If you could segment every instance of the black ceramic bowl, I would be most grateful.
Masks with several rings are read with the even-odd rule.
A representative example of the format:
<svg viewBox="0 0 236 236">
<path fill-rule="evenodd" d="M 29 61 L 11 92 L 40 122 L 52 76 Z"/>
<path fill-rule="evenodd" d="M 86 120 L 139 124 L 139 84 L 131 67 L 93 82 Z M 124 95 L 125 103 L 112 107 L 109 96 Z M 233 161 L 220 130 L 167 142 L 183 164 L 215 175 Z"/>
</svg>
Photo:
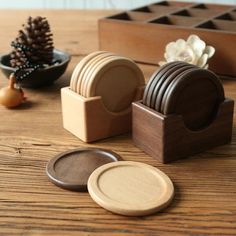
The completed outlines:
<svg viewBox="0 0 236 236">
<path fill-rule="evenodd" d="M 35 70 L 34 72 L 27 77 L 18 83 L 23 87 L 30 88 L 36 88 L 50 85 L 61 76 L 62 76 L 66 69 L 70 60 L 70 55 L 67 53 L 54 49 L 53 56 L 53 61 L 57 62 L 54 65 L 46 67 L 47 68 L 39 69 Z M 9 78 L 9 75 L 15 71 L 15 68 L 11 67 L 10 64 L 10 54 L 8 54 L 0 56 L 0 68 L 7 78 Z"/>
</svg>

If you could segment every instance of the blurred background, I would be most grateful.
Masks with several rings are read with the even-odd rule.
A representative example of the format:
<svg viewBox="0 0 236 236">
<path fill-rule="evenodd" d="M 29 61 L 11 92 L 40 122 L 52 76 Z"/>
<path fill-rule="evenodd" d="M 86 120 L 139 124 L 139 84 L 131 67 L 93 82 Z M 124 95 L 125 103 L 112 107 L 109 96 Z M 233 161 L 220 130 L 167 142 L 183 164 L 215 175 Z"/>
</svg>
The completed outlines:
<svg viewBox="0 0 236 236">
<path fill-rule="evenodd" d="M 92 0 L 0 0 L 0 8 L 36 8 L 53 9 L 57 8 L 58 9 L 63 9 L 61 8 L 68 9 L 74 8 L 81 9 L 109 9 L 113 8 L 121 9 L 132 8 L 151 3 L 157 2 L 158 1 L 148 0 L 96 0 L 98 1 Z M 216 3 L 223 4 L 231 4 L 236 5 L 236 0 L 182 0 L 180 1 L 193 2 Z"/>
</svg>

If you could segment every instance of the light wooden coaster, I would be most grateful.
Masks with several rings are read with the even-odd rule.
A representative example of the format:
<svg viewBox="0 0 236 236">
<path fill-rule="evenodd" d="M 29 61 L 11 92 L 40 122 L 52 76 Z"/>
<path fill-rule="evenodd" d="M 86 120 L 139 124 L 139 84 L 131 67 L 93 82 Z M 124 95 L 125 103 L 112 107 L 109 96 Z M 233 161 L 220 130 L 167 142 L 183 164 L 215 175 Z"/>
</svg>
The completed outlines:
<svg viewBox="0 0 236 236">
<path fill-rule="evenodd" d="M 134 98 L 137 91 L 137 88 L 145 84 L 144 77 L 142 72 L 138 66 L 132 61 L 128 59 L 124 58 L 112 58 L 100 64 L 91 76 L 88 83 L 86 93 L 87 97 L 101 96 L 105 107 L 111 112 L 118 112 L 123 111 L 129 108 Z"/>
<path fill-rule="evenodd" d="M 83 76 L 83 78 L 81 86 L 81 95 L 85 97 L 89 97 L 87 95 L 87 87 L 89 83 L 91 76 L 97 68 L 99 64 L 103 63 L 105 61 L 109 60 L 109 58 L 113 58 L 117 57 L 117 56 L 111 53 L 107 54 L 100 55 L 95 58 L 89 63 L 89 67 L 88 68 Z"/>
<path fill-rule="evenodd" d="M 73 71 L 70 82 L 70 88 L 74 91 L 76 92 L 77 86 L 77 82 L 79 73 L 80 73 L 83 68 L 87 63 L 90 60 L 94 57 L 101 54 L 106 53 L 108 52 L 104 51 L 97 51 L 92 53 L 91 53 L 83 58 L 76 66 Z"/>
<path fill-rule="evenodd" d="M 76 91 L 77 91 L 80 95 L 85 96 L 84 91 L 85 91 L 86 75 L 93 67 L 94 63 L 96 63 L 103 59 L 108 57 L 114 55 L 113 53 L 105 52 L 97 55 L 90 59 L 83 68 L 78 76 L 77 87 Z"/>
<path fill-rule="evenodd" d="M 125 161 L 114 163 L 110 163 L 100 167 L 93 172 L 89 178 L 88 183 L 88 190 L 90 195 L 95 202 L 104 208 L 112 212 L 123 215 L 132 216 L 141 216 L 151 214 L 161 210 L 169 205 L 173 198 L 174 194 L 174 187 L 168 176 L 158 169 L 149 165 L 137 162 Z"/>
<path fill-rule="evenodd" d="M 103 55 L 107 56 L 105 55 L 109 54 L 109 52 L 103 51 L 97 51 L 99 52 L 92 54 L 94 55 L 87 59 L 86 61 L 83 67 L 82 67 L 77 75 L 77 81 L 76 88 L 76 92 L 80 94 L 81 95 L 82 95 L 81 93 L 83 80 L 84 76 L 83 76 L 84 74 L 87 70 L 89 66 L 91 61 L 98 56 Z"/>
</svg>

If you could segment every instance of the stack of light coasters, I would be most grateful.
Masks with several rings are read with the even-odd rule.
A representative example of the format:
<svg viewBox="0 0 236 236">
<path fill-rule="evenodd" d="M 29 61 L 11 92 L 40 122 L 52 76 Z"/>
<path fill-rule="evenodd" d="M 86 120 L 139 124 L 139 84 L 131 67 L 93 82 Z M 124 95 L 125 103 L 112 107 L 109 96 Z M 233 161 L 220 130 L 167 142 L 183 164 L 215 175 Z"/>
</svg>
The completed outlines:
<svg viewBox="0 0 236 236">
<path fill-rule="evenodd" d="M 88 191 L 93 200 L 102 207 L 114 213 L 130 216 L 141 216 L 155 213 L 167 207 L 172 201 L 174 194 L 174 187 L 172 182 L 167 175 L 158 169 L 149 165 L 137 162 L 127 161 L 120 161 L 121 157 L 117 154 L 108 150 L 92 148 L 84 148 L 66 152 L 59 155 L 49 161 L 46 168 L 46 172 L 51 182 L 62 188 L 75 191 Z"/>
<path fill-rule="evenodd" d="M 132 102 L 141 99 L 143 92 L 145 82 L 143 74 L 139 67 L 130 59 L 107 52 L 99 51 L 90 54 L 81 60 L 74 69 L 71 79 L 70 86 L 62 89 L 62 102 L 63 124 L 65 128 L 84 141 L 89 142 L 127 132 L 131 130 L 131 106 Z"/>
<path fill-rule="evenodd" d="M 225 98 L 223 86 L 217 76 L 212 72 L 184 62 L 173 62 L 165 65 L 155 72 L 148 82 L 144 92 L 143 100 L 133 104 L 133 139 L 135 144 L 149 154 L 163 162 L 167 162 L 188 156 L 205 150 L 212 147 L 230 142 L 232 134 L 233 101 Z"/>
</svg>

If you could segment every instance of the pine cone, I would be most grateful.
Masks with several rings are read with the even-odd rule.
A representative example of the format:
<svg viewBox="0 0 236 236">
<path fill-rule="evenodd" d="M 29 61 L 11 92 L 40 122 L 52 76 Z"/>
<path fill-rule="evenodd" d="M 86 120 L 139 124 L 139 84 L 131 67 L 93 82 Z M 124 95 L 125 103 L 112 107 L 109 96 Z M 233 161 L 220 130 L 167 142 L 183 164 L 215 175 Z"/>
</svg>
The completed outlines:
<svg viewBox="0 0 236 236">
<path fill-rule="evenodd" d="M 41 65 L 46 64 L 52 64 L 53 58 L 53 48 L 54 50 L 52 35 L 48 21 L 45 17 L 38 16 L 34 18 L 29 17 L 26 25 L 23 25 L 23 30 L 19 30 L 18 37 L 13 41 L 13 45 L 20 45 L 19 47 L 15 46 L 15 47 L 11 54 L 11 58 L 10 62 L 12 67 L 18 67 L 23 65 L 27 63 L 27 60 L 31 64 L 37 64 Z"/>
</svg>

